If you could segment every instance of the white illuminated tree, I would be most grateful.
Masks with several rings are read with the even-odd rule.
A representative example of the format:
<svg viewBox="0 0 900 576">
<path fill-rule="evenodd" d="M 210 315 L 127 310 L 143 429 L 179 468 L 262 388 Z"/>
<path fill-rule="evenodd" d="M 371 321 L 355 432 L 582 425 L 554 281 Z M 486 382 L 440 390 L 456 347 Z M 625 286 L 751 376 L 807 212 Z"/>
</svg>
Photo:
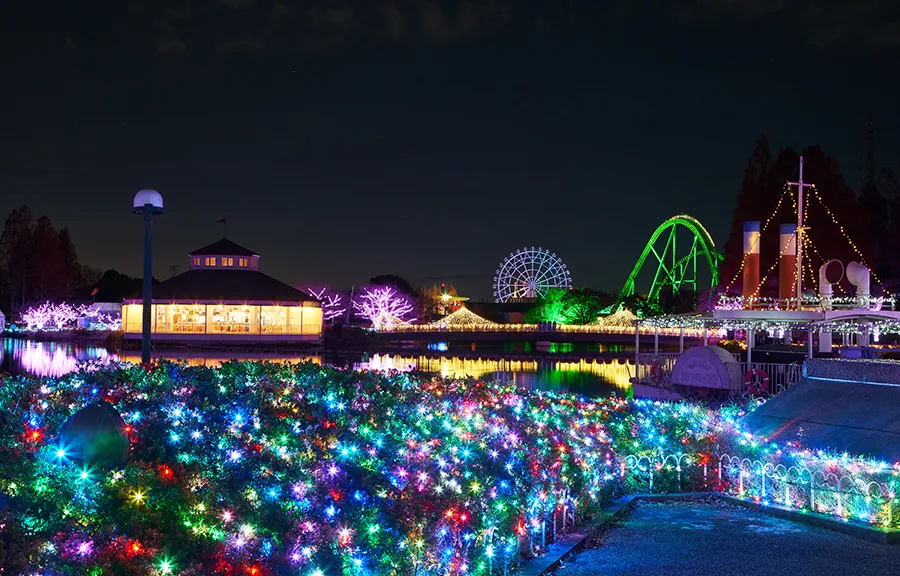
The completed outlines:
<svg viewBox="0 0 900 576">
<path fill-rule="evenodd" d="M 399 293 L 393 287 L 370 287 L 364 289 L 357 299 L 352 303 L 355 310 L 370 321 L 374 330 L 389 330 L 400 324 L 408 323 L 416 320 L 411 316 L 415 308 L 409 298 Z"/>
<path fill-rule="evenodd" d="M 328 288 L 322 288 L 318 290 L 310 287 L 306 290 L 314 297 L 320 301 L 324 320 L 327 321 L 332 321 L 346 313 L 346 307 L 343 303 L 341 294 L 337 293 L 328 293 Z"/>
</svg>

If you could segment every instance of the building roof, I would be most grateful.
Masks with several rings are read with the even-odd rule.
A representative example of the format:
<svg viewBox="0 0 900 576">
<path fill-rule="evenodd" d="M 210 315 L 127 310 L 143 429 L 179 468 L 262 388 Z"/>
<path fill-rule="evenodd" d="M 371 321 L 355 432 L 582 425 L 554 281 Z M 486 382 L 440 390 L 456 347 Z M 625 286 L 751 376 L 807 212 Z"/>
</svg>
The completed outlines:
<svg viewBox="0 0 900 576">
<path fill-rule="evenodd" d="M 315 298 L 304 292 L 256 270 L 212 269 L 192 269 L 152 286 L 152 297 L 155 302 L 165 301 L 216 302 L 224 301 L 290 303 L 317 302 Z"/>
<path fill-rule="evenodd" d="M 230 256 L 258 256 L 258 254 L 225 238 L 224 238 L 206 246 L 190 252 L 189 256 L 221 255 Z"/>
</svg>

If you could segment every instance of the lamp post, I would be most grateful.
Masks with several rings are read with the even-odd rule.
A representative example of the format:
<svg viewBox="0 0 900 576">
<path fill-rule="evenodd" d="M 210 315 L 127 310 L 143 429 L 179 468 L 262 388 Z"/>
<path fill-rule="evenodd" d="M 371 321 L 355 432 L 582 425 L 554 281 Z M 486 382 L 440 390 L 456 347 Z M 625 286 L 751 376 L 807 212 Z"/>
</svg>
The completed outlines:
<svg viewBox="0 0 900 576">
<path fill-rule="evenodd" d="M 149 363 L 151 355 L 151 333 L 152 277 L 152 215 L 163 213 L 163 200 L 159 192 L 149 189 L 143 189 L 135 194 L 133 204 L 133 213 L 143 215 L 144 223 L 144 256 L 143 289 L 142 322 L 142 363 Z"/>
</svg>

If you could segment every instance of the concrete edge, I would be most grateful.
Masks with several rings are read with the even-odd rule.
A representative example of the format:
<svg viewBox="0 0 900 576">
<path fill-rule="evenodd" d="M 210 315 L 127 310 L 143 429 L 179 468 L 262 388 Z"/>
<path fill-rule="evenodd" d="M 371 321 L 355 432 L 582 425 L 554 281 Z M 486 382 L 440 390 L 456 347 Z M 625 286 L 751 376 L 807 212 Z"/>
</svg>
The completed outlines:
<svg viewBox="0 0 900 576">
<path fill-rule="evenodd" d="M 900 545 L 900 530 L 869 527 L 843 522 L 821 514 L 804 512 L 773 505 L 766 505 L 724 494 L 712 492 L 689 492 L 687 493 L 655 494 L 638 494 L 626 495 L 616 499 L 601 510 L 602 518 L 590 524 L 576 528 L 575 532 L 548 546 L 546 554 L 523 563 L 518 574 L 522 576 L 544 576 L 558 568 L 561 562 L 582 549 L 588 537 L 609 526 L 612 522 L 625 516 L 637 502 L 642 500 L 655 502 L 700 500 L 711 497 L 761 513 L 838 532 L 846 535 L 887 545 Z"/>
<path fill-rule="evenodd" d="M 804 512 L 771 504 L 765 505 L 751 500 L 747 500 L 724 494 L 712 494 L 721 500 L 765 514 L 838 532 L 846 535 L 887 545 L 893 545 L 900 544 L 900 530 L 866 526 L 846 522 L 827 516 L 812 512 Z"/>
<path fill-rule="evenodd" d="M 543 576 L 557 569 L 561 562 L 584 547 L 588 537 L 607 527 L 614 521 L 624 516 L 631 508 L 637 500 L 634 495 L 626 495 L 614 500 L 600 511 L 600 517 L 595 521 L 583 526 L 577 527 L 574 532 L 547 547 L 547 553 L 542 556 L 524 562 L 518 572 L 518 576 Z"/>
</svg>

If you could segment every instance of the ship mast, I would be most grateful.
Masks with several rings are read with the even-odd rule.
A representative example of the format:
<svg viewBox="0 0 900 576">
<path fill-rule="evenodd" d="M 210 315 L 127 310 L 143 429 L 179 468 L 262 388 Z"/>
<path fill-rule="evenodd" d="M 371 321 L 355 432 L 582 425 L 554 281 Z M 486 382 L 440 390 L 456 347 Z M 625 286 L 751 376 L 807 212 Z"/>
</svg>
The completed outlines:
<svg viewBox="0 0 900 576">
<path fill-rule="evenodd" d="M 803 178 L 803 167 L 804 163 L 803 156 L 800 156 L 799 167 L 799 182 L 788 182 L 789 185 L 795 185 L 798 187 L 797 214 L 798 220 L 795 235 L 796 261 L 796 292 L 798 310 L 801 306 L 802 290 L 802 235 L 805 229 L 803 225 L 803 191 L 804 187 L 812 187 L 812 183 L 804 183 Z"/>
</svg>

